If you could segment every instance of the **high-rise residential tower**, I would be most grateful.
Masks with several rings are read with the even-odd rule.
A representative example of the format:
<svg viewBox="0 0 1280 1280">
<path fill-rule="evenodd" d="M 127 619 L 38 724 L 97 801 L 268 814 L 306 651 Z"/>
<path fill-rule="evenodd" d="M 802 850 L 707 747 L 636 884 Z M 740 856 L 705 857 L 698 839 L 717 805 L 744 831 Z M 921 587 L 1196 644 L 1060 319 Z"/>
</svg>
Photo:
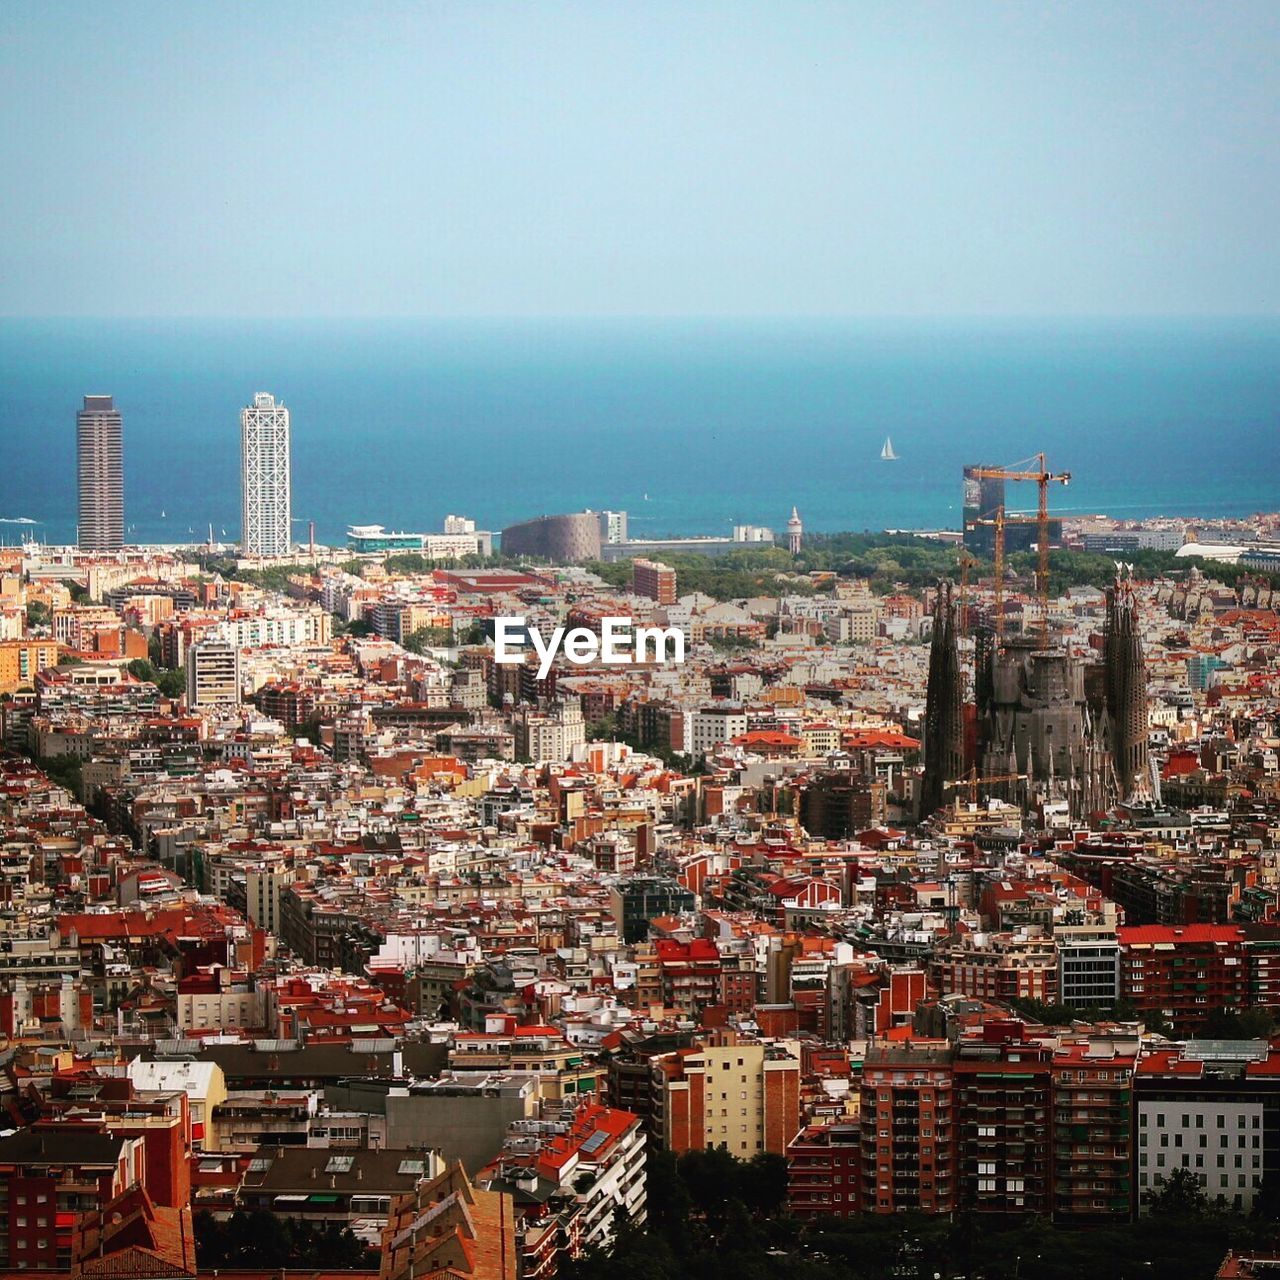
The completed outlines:
<svg viewBox="0 0 1280 1280">
<path fill-rule="evenodd" d="M 84 551 L 117 551 L 124 543 L 123 486 L 123 426 L 121 412 L 115 407 L 113 397 L 105 395 L 85 395 L 82 410 L 77 412 L 77 449 L 79 506 L 78 545 Z"/>
<path fill-rule="evenodd" d="M 291 551 L 290 454 L 290 412 L 269 393 L 259 392 L 254 395 L 253 404 L 241 410 L 242 444 L 242 551 L 244 555 L 283 556 Z"/>
</svg>

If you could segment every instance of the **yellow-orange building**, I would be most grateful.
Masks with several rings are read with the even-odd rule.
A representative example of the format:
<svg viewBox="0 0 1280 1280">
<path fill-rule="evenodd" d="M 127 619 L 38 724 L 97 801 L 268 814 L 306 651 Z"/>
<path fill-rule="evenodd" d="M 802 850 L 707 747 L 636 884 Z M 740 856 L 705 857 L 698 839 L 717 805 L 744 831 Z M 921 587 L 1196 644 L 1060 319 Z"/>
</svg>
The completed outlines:
<svg viewBox="0 0 1280 1280">
<path fill-rule="evenodd" d="M 28 639 L 0 640 L 0 693 L 13 693 L 25 686 L 33 686 L 37 672 L 58 665 L 59 645 L 51 640 Z"/>
</svg>

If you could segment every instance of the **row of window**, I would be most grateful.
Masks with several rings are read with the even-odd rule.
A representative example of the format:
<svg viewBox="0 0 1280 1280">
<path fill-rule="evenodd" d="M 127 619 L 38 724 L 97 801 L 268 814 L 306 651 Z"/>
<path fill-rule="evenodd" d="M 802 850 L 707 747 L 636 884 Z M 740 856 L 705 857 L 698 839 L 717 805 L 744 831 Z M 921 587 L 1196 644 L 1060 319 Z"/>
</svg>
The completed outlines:
<svg viewBox="0 0 1280 1280">
<path fill-rule="evenodd" d="M 1240 1112 L 1236 1118 L 1236 1129 L 1245 1129 L 1251 1127 L 1255 1129 L 1261 1128 L 1261 1116 L 1256 1114 L 1249 1116 Z M 1180 1128 L 1191 1128 L 1191 1114 L 1183 1112 L 1180 1116 Z M 1226 1128 L 1226 1115 L 1219 1111 L 1216 1115 L 1216 1128 L 1221 1129 Z M 1194 1113 L 1194 1128 L 1204 1128 L 1204 1113 Z M 1166 1113 L 1156 1112 L 1156 1127 L 1161 1128 L 1165 1127 Z M 1139 1113 L 1139 1126 L 1147 1126 L 1150 1112 L 1144 1110 Z"/>
<path fill-rule="evenodd" d="M 1161 1148 L 1166 1148 L 1170 1145 L 1169 1140 L 1170 1135 L 1166 1132 L 1159 1135 Z M 1201 1133 L 1198 1137 L 1198 1146 L 1203 1149 L 1209 1145 L 1207 1135 Z M 1181 1148 L 1183 1144 L 1181 1132 L 1173 1135 L 1174 1140 L 1172 1145 L 1176 1148 Z M 1261 1136 L 1254 1134 L 1252 1138 L 1252 1146 L 1255 1150 L 1261 1147 Z M 1219 1146 L 1224 1148 L 1229 1145 L 1229 1137 L 1224 1134 L 1219 1137 Z M 1139 1146 L 1148 1146 L 1148 1133 L 1140 1133 Z M 1239 1135 L 1236 1145 L 1242 1148 L 1246 1146 L 1246 1135 Z"/>
</svg>

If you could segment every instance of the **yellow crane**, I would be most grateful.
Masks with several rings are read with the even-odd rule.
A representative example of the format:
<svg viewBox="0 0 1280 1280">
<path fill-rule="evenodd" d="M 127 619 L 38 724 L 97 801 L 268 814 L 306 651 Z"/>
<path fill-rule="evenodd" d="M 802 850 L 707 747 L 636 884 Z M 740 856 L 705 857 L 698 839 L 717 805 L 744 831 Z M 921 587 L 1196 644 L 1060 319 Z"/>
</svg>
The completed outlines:
<svg viewBox="0 0 1280 1280">
<path fill-rule="evenodd" d="M 1033 519 L 1037 527 L 1038 554 L 1037 591 L 1040 607 L 1040 628 L 1043 636 L 1047 634 L 1048 626 L 1049 537 L 1048 530 L 1048 484 L 1053 483 L 1070 484 L 1071 472 L 1053 473 L 1049 471 L 1044 452 L 1039 452 L 1025 462 L 1006 467 L 974 467 L 967 473 L 975 478 L 1011 481 L 1034 481 L 1038 488 L 1037 514 L 1034 518 L 1008 517 L 1002 504 L 997 510 L 994 521 L 996 532 L 995 546 L 996 574 L 997 632 L 1000 636 L 1003 630 L 1002 601 L 1004 546 L 1004 526 L 1009 523 L 1031 523 Z M 988 523 L 984 520 L 973 523 Z"/>
<path fill-rule="evenodd" d="M 979 786 L 1027 780 L 1027 774 L 1015 773 L 998 774 L 978 776 L 976 768 L 971 768 L 968 775 L 961 779 L 943 782 L 943 790 L 954 789 L 958 791 L 965 788 L 970 791 L 969 802 L 975 805 Z M 960 799 L 957 794 L 957 804 Z"/>
</svg>

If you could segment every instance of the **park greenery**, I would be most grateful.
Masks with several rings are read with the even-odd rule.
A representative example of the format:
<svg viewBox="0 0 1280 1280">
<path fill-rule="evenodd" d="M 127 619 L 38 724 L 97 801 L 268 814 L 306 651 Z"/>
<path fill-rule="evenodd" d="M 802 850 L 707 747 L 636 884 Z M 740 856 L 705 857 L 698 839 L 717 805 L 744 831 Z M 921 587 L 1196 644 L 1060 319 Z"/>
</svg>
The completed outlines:
<svg viewBox="0 0 1280 1280">
<path fill-rule="evenodd" d="M 848 532 L 806 535 L 802 551 L 795 557 L 781 546 L 745 547 L 715 556 L 691 552 L 661 553 L 661 561 L 677 570 L 680 594 L 701 593 L 720 602 L 781 595 L 813 595 L 832 588 L 820 575 L 866 580 L 875 594 L 884 595 L 900 590 L 918 590 L 944 578 L 959 582 L 966 553 L 954 543 L 908 533 Z M 1126 551 L 1125 558 L 1140 579 L 1169 574 L 1179 576 L 1196 567 L 1213 580 L 1233 588 L 1242 576 L 1259 577 L 1280 586 L 1280 575 L 1257 573 L 1241 566 L 1161 551 Z M 1117 561 L 1110 555 L 1057 548 L 1049 557 L 1049 591 L 1054 597 L 1073 587 L 1106 588 L 1114 579 Z M 201 553 L 197 558 L 202 571 L 276 591 L 288 591 L 291 578 L 312 573 L 315 567 L 299 565 L 241 568 L 233 558 Z M 494 554 L 437 562 L 415 551 L 388 555 L 380 562 L 388 574 L 419 574 L 438 568 L 545 567 L 535 559 Z M 624 590 L 630 586 L 632 568 L 630 559 L 589 561 L 585 567 L 615 589 Z M 1014 552 L 1005 561 L 1010 584 L 1030 591 L 1039 565 L 1035 552 Z M 993 573 L 992 559 L 969 555 L 969 576 L 974 583 Z M 357 575 L 365 571 L 367 561 L 355 557 L 339 566 Z"/>
<path fill-rule="evenodd" d="M 901 589 L 918 590 L 945 578 L 959 583 L 962 573 L 962 549 L 955 544 L 909 534 L 877 533 L 811 534 L 799 556 L 793 557 L 780 547 L 746 548 L 715 557 L 693 553 L 662 554 L 661 561 L 676 569 L 680 595 L 698 592 L 720 601 L 784 594 L 812 595 L 825 588 L 807 579 L 809 574 L 833 574 L 840 578 L 865 579 L 874 594 L 885 595 Z M 1115 580 L 1116 562 L 1113 556 L 1060 548 L 1049 553 L 1049 591 L 1054 597 L 1075 586 L 1104 589 Z M 1194 566 L 1213 580 L 1232 587 L 1244 575 L 1280 580 L 1280 575 L 1256 574 L 1240 566 L 1158 551 L 1138 551 L 1125 554 L 1137 577 L 1148 578 L 1169 574 L 1181 576 Z M 1006 557 L 1009 584 L 1032 590 L 1039 562 L 1035 552 L 1017 552 Z M 590 562 L 587 567 L 611 586 L 625 590 L 631 579 L 630 561 Z M 993 573 L 992 560 L 970 556 L 969 577 L 975 583 Z"/>
<path fill-rule="evenodd" d="M 157 668 L 149 659 L 134 659 L 127 666 L 128 672 L 136 678 L 142 681 L 155 684 L 162 695 L 169 698 L 179 698 L 184 694 L 186 686 L 185 668 L 169 669 Z"/>
</svg>

